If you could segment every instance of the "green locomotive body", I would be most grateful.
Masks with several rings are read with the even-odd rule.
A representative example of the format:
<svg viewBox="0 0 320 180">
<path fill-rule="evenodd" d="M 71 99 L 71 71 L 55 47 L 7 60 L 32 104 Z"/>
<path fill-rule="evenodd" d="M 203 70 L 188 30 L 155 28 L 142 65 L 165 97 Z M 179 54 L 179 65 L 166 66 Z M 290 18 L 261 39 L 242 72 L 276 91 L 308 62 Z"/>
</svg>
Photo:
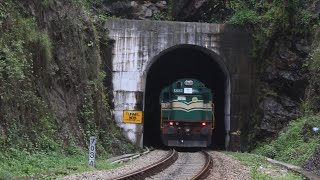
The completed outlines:
<svg viewBox="0 0 320 180">
<path fill-rule="evenodd" d="M 215 120 L 214 115 L 214 105 L 212 102 L 212 95 L 211 90 L 206 87 L 203 83 L 195 79 L 179 79 L 170 85 L 163 88 L 160 94 L 161 110 L 161 133 L 163 145 L 181 147 L 208 147 L 211 143 L 211 138 Z"/>
</svg>

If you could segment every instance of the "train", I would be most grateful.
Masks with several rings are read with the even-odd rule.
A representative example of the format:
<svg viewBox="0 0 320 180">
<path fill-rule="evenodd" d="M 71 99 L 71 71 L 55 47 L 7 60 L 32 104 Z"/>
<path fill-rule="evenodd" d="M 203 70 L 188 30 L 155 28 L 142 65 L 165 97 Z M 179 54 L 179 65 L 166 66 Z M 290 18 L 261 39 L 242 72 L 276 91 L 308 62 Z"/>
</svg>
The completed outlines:
<svg viewBox="0 0 320 180">
<path fill-rule="evenodd" d="M 205 84 L 198 80 L 193 78 L 182 78 L 184 79 L 179 79 L 167 86 L 161 89 L 160 96 L 161 118 L 160 120 L 161 136 L 162 143 L 166 146 L 173 147 L 207 147 L 211 145 L 212 141 L 212 135 L 215 125 L 215 118 L 213 98 L 213 94 L 210 89 L 205 86 Z"/>
</svg>

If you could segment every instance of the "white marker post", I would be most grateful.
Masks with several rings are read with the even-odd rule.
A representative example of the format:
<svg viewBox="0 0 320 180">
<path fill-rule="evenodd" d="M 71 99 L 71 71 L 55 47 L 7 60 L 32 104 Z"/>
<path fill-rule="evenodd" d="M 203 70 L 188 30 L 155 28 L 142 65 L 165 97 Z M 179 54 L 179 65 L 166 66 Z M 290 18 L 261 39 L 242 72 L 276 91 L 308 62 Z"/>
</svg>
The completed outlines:
<svg viewBox="0 0 320 180">
<path fill-rule="evenodd" d="M 90 168 L 94 168 L 95 155 L 95 151 L 96 137 L 92 136 L 93 137 L 90 137 L 89 153 L 89 166 Z"/>
</svg>

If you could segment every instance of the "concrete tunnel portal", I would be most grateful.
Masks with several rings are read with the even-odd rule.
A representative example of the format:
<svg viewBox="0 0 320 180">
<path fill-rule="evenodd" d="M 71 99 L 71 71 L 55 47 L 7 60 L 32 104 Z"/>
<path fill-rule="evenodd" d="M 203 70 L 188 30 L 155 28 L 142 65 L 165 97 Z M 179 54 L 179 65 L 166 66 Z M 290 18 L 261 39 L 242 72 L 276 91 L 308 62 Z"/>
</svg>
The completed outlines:
<svg viewBox="0 0 320 180">
<path fill-rule="evenodd" d="M 205 83 L 207 87 L 211 89 L 213 93 L 213 101 L 215 105 L 215 114 L 216 122 L 212 137 L 213 143 L 212 147 L 214 148 L 223 149 L 228 147 L 229 141 L 228 133 L 230 128 L 230 83 L 229 72 L 220 57 L 212 51 L 203 47 L 194 45 L 177 45 L 161 52 L 159 55 L 153 58 L 146 70 L 146 82 L 144 100 L 144 114 L 143 137 L 143 145 L 157 147 L 161 146 L 160 119 L 160 106 L 159 97 L 161 89 L 179 78 L 195 78 Z"/>
<path fill-rule="evenodd" d="M 254 69 L 257 65 L 251 55 L 252 49 L 252 37 L 246 29 L 235 25 L 189 22 L 150 21 L 142 20 L 108 19 L 105 24 L 109 38 L 113 40 L 112 52 L 109 63 L 112 76 L 112 101 L 113 105 L 112 114 L 117 125 L 122 131 L 126 138 L 140 147 L 161 145 L 160 138 L 160 112 L 159 95 L 161 88 L 180 78 L 196 78 L 203 82 L 213 91 L 216 117 L 216 128 L 213 135 L 214 146 L 233 151 L 238 151 L 247 147 L 248 131 L 253 107 L 256 106 L 255 81 Z M 123 117 L 125 111 L 133 111 L 143 111 L 144 117 L 138 122 L 125 122 Z"/>
</svg>

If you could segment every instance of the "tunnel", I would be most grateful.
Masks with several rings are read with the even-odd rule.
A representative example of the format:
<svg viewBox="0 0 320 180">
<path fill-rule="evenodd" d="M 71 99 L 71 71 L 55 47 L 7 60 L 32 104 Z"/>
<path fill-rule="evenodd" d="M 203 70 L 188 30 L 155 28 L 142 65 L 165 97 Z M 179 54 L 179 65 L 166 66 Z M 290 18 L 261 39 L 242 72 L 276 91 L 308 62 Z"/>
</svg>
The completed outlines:
<svg viewBox="0 0 320 180">
<path fill-rule="evenodd" d="M 213 93 L 213 102 L 215 105 L 215 129 L 213 130 L 212 141 L 212 148 L 219 149 L 223 149 L 227 146 L 228 140 L 227 132 L 230 125 L 228 122 L 230 102 L 230 97 L 229 76 L 228 72 L 219 56 L 212 51 L 203 47 L 192 45 L 178 45 L 162 52 L 152 60 L 149 67 L 147 67 L 145 81 L 144 108 L 143 145 L 146 146 L 161 147 L 160 116 L 160 105 L 159 96 L 162 88 L 169 85 L 178 79 L 183 78 L 194 78 L 199 80 L 205 84 Z"/>
</svg>

